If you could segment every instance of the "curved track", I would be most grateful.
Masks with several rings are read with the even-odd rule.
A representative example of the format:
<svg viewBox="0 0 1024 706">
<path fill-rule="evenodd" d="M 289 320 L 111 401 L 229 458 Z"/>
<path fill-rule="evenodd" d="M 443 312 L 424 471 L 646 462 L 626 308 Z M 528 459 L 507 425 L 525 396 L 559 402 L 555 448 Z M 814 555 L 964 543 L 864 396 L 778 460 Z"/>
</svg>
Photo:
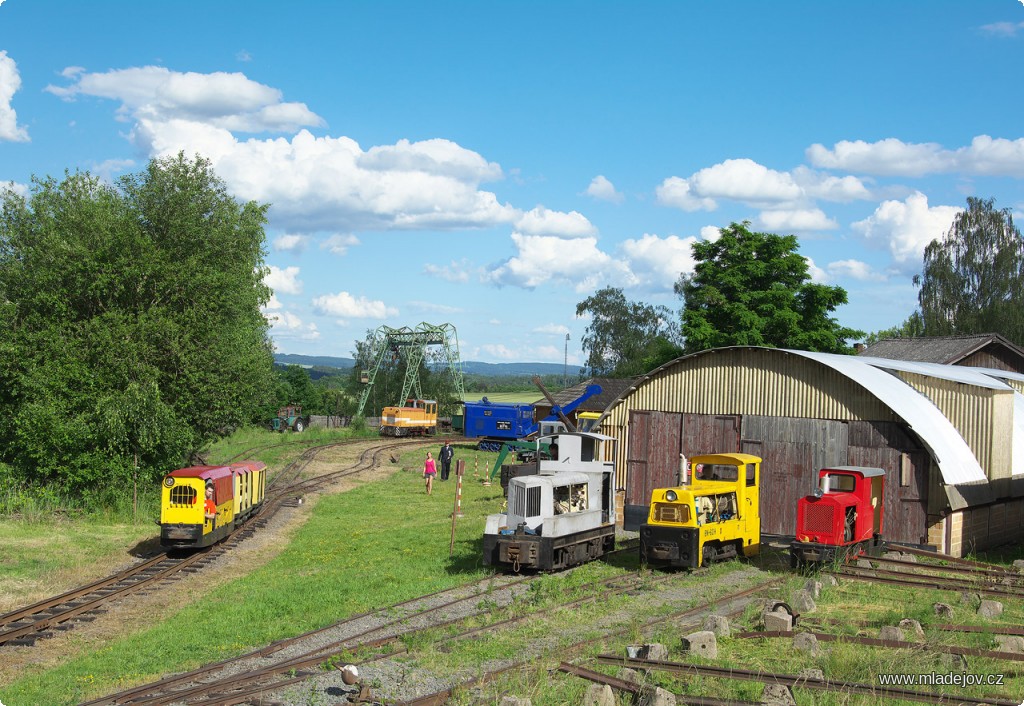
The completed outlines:
<svg viewBox="0 0 1024 706">
<path fill-rule="evenodd" d="M 35 641 L 53 635 L 55 630 L 71 629 L 75 623 L 92 620 L 115 600 L 166 581 L 175 580 L 211 562 L 267 524 L 282 507 L 294 506 L 302 495 L 319 489 L 342 478 L 363 472 L 375 466 L 383 454 L 401 446 L 414 445 L 422 442 L 394 441 L 373 445 L 363 451 L 355 463 L 341 470 L 302 480 L 298 479 L 302 472 L 324 450 L 354 443 L 347 441 L 311 447 L 274 476 L 268 486 L 266 499 L 262 509 L 223 541 L 211 547 L 186 553 L 165 551 L 108 577 L 0 616 L 0 645 L 33 645 Z"/>
</svg>

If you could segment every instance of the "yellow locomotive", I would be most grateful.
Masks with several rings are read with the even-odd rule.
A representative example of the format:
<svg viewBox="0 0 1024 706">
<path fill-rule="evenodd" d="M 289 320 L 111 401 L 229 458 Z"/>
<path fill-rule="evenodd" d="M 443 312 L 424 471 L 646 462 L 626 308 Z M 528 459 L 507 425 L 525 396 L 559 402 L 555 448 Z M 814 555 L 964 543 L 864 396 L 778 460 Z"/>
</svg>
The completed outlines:
<svg viewBox="0 0 1024 706">
<path fill-rule="evenodd" d="M 652 566 L 695 568 L 740 555 L 751 556 L 758 554 L 760 542 L 759 481 L 761 458 L 741 452 L 694 456 L 690 461 L 690 476 L 678 487 L 653 490 L 648 520 L 640 529 L 640 559 Z"/>
<path fill-rule="evenodd" d="M 437 430 L 437 402 L 433 400 L 408 399 L 405 406 L 390 406 L 383 409 L 381 418 L 380 435 L 400 437 L 419 435 L 435 435 Z"/>
<path fill-rule="evenodd" d="M 196 466 L 173 471 L 165 476 L 162 483 L 160 524 L 161 528 L 161 544 L 166 547 L 177 548 L 210 546 L 229 535 L 235 527 L 258 510 L 264 499 L 266 483 L 266 468 L 264 462 L 246 461 L 226 466 Z"/>
</svg>

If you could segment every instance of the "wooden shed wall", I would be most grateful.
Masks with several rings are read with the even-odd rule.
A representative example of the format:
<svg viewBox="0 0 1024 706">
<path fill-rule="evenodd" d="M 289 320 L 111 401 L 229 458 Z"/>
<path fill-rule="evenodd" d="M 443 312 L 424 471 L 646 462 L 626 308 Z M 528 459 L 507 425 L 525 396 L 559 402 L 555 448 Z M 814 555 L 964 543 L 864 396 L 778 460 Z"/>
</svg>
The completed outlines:
<svg viewBox="0 0 1024 706">
<path fill-rule="evenodd" d="M 629 449 L 626 431 L 631 410 L 644 410 L 719 415 L 757 415 L 761 416 L 845 420 L 901 421 L 890 409 L 860 385 L 828 367 L 810 359 L 776 350 L 753 348 L 727 348 L 707 351 L 679 359 L 639 385 L 613 406 L 603 424 L 604 432 L 619 437 L 616 458 L 618 488 L 625 488 Z"/>
</svg>

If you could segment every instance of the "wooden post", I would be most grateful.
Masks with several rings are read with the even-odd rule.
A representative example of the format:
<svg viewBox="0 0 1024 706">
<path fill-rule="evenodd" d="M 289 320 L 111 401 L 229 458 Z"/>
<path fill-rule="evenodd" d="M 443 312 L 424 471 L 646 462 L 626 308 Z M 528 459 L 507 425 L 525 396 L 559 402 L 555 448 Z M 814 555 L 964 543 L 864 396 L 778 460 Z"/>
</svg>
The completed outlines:
<svg viewBox="0 0 1024 706">
<path fill-rule="evenodd" d="M 457 480 L 455 502 L 455 506 L 452 515 L 452 523 L 449 558 L 453 556 L 454 543 L 456 524 L 457 518 L 463 517 L 461 510 L 461 500 L 462 480 L 464 472 L 465 464 L 464 460 L 460 459 L 456 461 L 456 470 Z"/>
</svg>

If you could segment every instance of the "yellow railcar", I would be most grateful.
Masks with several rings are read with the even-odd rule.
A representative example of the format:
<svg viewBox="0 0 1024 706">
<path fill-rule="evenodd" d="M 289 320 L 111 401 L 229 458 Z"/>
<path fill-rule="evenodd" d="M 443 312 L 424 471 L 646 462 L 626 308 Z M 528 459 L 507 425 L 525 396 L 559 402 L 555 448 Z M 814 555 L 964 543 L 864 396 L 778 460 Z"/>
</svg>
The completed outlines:
<svg viewBox="0 0 1024 706">
<path fill-rule="evenodd" d="M 263 503 L 266 485 L 266 468 L 264 462 L 246 461 L 225 466 L 196 466 L 173 471 L 164 477 L 161 496 L 161 545 L 176 548 L 209 546 L 226 537 L 242 522 L 258 510 Z M 212 501 L 216 508 L 214 519 L 207 519 L 205 509 L 206 489 L 209 485 L 213 489 Z"/>
<path fill-rule="evenodd" d="M 697 456 L 690 460 L 691 477 L 681 487 L 654 489 L 647 523 L 640 527 L 640 559 L 653 566 L 696 568 L 739 555 L 754 556 L 760 551 L 759 482 L 761 458 L 747 454 L 727 453 Z"/>
<path fill-rule="evenodd" d="M 382 413 L 380 431 L 381 435 L 400 437 L 420 435 L 434 435 L 437 431 L 437 402 L 433 400 L 408 399 L 405 406 L 393 406 L 385 407 Z"/>
</svg>

